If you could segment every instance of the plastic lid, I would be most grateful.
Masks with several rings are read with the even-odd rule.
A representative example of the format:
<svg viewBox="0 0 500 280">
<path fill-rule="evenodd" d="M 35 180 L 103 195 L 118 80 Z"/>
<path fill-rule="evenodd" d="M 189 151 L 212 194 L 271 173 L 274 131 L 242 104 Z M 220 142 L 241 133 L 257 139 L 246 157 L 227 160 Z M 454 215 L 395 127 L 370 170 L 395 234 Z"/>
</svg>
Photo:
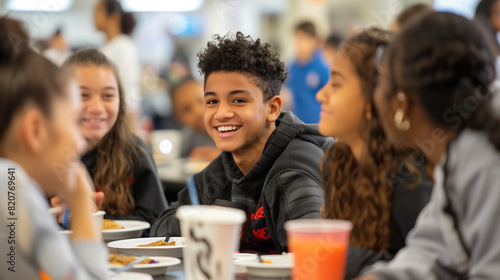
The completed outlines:
<svg viewBox="0 0 500 280">
<path fill-rule="evenodd" d="M 351 231 L 352 229 L 352 222 L 344 220 L 324 219 L 298 219 L 296 220 L 291 220 L 286 222 L 284 226 L 287 231 L 302 233 L 326 233 L 330 232 Z"/>
<path fill-rule="evenodd" d="M 180 221 L 195 222 L 207 223 L 216 224 L 242 224 L 246 219 L 246 215 L 244 211 L 237 209 L 225 207 L 218 206 L 198 205 L 200 206 L 186 205 L 178 208 L 177 211 L 176 216 Z"/>
</svg>

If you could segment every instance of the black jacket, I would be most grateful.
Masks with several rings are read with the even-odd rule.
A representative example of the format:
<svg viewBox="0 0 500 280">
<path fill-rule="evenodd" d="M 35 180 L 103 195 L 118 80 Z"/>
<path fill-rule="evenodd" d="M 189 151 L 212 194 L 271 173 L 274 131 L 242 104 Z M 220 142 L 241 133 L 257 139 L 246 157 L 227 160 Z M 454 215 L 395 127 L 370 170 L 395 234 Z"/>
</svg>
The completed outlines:
<svg viewBox="0 0 500 280">
<path fill-rule="evenodd" d="M 280 253 L 288 250 L 286 232 L 284 228 L 284 223 L 289 220 L 303 218 L 320 218 L 320 209 L 324 200 L 319 164 L 324 152 L 334 140 L 319 135 L 316 125 L 308 125 L 303 123 L 291 112 L 281 114 L 276 123 L 277 127 L 268 139 L 264 151 L 259 160 L 246 175 L 243 175 L 234 162 L 231 153 L 223 152 L 206 168 L 194 177 L 200 203 L 206 205 L 220 204 L 228 205 L 223 201 L 245 206 L 249 218 L 248 233 L 243 239 L 241 250 L 249 250 L 270 253 Z M 178 195 L 178 202 L 172 204 L 170 208 L 164 211 L 152 227 L 151 235 L 160 236 L 180 236 L 179 222 L 175 216 L 177 207 L 190 203 L 188 191 L 185 187 Z"/>
<path fill-rule="evenodd" d="M 412 162 L 421 175 L 420 178 L 406 167 L 403 161 L 401 160 L 396 176 L 389 176 L 394 177 L 392 197 L 391 230 L 391 238 L 389 248 L 384 252 L 378 252 L 370 250 L 366 248 L 359 248 L 352 245 L 349 246 L 347 263 L 346 268 L 345 279 L 350 279 L 358 277 L 362 270 L 378 261 L 387 261 L 392 259 L 400 249 L 406 245 L 405 241 L 408 234 L 413 228 L 420 212 L 426 205 L 429 202 L 434 183 L 428 175 L 424 160 Z"/>
<path fill-rule="evenodd" d="M 134 136 L 134 139 L 138 148 L 137 149 L 140 159 L 134 159 L 133 165 L 133 176 L 128 179 L 132 182 L 131 187 L 135 205 L 135 213 L 132 215 L 112 215 L 106 214 L 104 218 L 119 220 L 140 220 L 148 222 L 152 225 L 161 212 L 168 206 L 164 195 L 159 177 L 157 173 L 156 167 L 148 148 L 142 140 Z M 96 172 L 96 160 L 97 150 L 93 149 L 82 156 L 81 160 L 87 168 L 93 180 Z M 148 236 L 148 230 L 146 230 L 144 236 Z"/>
</svg>

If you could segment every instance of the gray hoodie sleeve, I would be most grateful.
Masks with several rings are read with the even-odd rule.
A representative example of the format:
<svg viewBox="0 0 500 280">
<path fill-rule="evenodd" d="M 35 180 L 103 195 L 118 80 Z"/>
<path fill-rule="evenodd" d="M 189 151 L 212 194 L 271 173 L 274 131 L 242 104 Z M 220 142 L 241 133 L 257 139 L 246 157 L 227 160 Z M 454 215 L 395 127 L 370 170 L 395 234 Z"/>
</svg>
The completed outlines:
<svg viewBox="0 0 500 280">
<path fill-rule="evenodd" d="M 380 262 L 367 270 L 364 274 L 373 274 L 383 279 L 498 279 L 500 272 L 498 264 L 500 263 L 500 224 L 497 217 L 500 212 L 500 204 L 497 200 L 500 196 L 500 157 L 484 135 L 476 132 L 464 131 L 448 151 L 449 158 L 446 164 L 446 174 L 439 164 L 435 170 L 436 182 L 432 196 L 431 201 L 419 216 L 416 227 L 410 234 L 408 241 L 408 246 L 399 252 L 394 260 L 386 264 Z M 452 205 L 448 205 L 447 195 Z"/>
</svg>

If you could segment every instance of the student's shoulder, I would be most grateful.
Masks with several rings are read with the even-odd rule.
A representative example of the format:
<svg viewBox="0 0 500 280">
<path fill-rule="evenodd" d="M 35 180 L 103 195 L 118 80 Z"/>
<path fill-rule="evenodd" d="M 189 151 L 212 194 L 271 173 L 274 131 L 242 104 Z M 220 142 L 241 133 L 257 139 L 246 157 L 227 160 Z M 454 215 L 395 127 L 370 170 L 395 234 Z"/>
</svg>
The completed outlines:
<svg viewBox="0 0 500 280">
<path fill-rule="evenodd" d="M 194 175 L 196 177 L 194 178 L 211 177 L 226 177 L 223 160 L 222 157 L 222 153 L 213 160 L 202 170 Z"/>
<path fill-rule="evenodd" d="M 198 188 L 203 190 L 209 193 L 214 193 L 218 189 L 222 189 L 232 185 L 226 173 L 221 153 L 218 157 L 213 160 L 210 164 L 201 171 L 193 175 L 196 184 Z"/>
<path fill-rule="evenodd" d="M 287 146 L 282 153 L 277 159 L 274 165 L 273 164 L 273 169 L 292 169 L 290 170 L 296 169 L 310 171 L 316 171 L 319 167 L 320 160 L 323 156 L 324 152 L 319 146 L 314 143 L 305 140 L 300 138 L 294 138 L 289 142 Z"/>
<path fill-rule="evenodd" d="M 136 135 L 133 135 L 133 141 L 134 149 L 140 154 L 144 154 L 151 155 L 152 153 L 151 149 L 141 138 Z"/>
<path fill-rule="evenodd" d="M 447 166 L 452 168 L 460 172 L 473 173 L 481 172 L 489 170 L 496 170 L 491 167 L 500 167 L 500 154 L 489 140 L 487 135 L 483 132 L 468 129 L 464 129 L 450 145 L 448 149 L 448 157 Z"/>
</svg>

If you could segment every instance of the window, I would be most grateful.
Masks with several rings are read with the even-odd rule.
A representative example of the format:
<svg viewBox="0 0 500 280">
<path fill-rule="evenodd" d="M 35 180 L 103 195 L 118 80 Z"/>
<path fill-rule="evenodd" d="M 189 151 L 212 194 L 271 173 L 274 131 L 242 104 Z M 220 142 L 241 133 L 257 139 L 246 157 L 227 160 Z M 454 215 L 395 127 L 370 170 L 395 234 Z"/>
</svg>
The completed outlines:
<svg viewBox="0 0 500 280">
<path fill-rule="evenodd" d="M 438 11 L 443 11 L 455 13 L 469 18 L 473 18 L 475 13 L 476 7 L 479 1 L 480 0 L 434 0 L 434 9 Z"/>
<path fill-rule="evenodd" d="M 122 0 L 123 9 L 130 12 L 180 12 L 194 11 L 199 9 L 203 4 L 205 0 Z"/>
<path fill-rule="evenodd" d="M 73 0 L 7 0 L 5 6 L 6 10 L 11 11 L 21 11 L 40 12 L 42 11 L 47 12 L 61 12 L 65 11 L 69 9 L 73 6 Z"/>
</svg>

